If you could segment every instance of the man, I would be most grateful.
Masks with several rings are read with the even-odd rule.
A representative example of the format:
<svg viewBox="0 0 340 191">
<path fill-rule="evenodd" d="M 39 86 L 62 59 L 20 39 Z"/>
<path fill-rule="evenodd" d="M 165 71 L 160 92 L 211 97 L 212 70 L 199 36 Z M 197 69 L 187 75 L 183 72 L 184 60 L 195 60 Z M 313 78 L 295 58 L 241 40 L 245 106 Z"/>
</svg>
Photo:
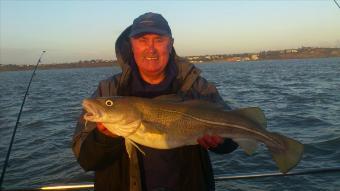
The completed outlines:
<svg viewBox="0 0 340 191">
<path fill-rule="evenodd" d="M 95 190 L 146 190 L 150 191 L 205 190 L 214 190 L 213 173 L 207 149 L 217 153 L 230 153 L 238 147 L 231 139 L 224 139 L 216 135 L 206 135 L 197 140 L 199 145 L 188 146 L 166 150 L 161 150 L 150 148 L 140 145 L 138 146 L 145 152 L 145 156 L 134 148 L 130 159 L 127 153 L 123 138 L 111 133 L 102 125 L 89 122 L 85 125 L 82 114 L 79 119 L 73 140 L 73 150 L 80 165 L 87 171 L 91 170 L 95 171 Z M 199 75 L 199 69 L 179 58 L 175 52 L 171 30 L 167 22 L 160 14 L 152 13 L 146 13 L 135 19 L 133 24 L 123 31 L 116 41 L 116 52 L 117 60 L 122 69 L 121 73 L 113 76 L 106 80 L 101 81 L 93 97 L 122 96 L 135 96 L 151 98 L 168 94 L 176 94 L 184 99 L 203 99 L 226 106 L 224 102 L 213 85 L 209 83 Z"/>
</svg>

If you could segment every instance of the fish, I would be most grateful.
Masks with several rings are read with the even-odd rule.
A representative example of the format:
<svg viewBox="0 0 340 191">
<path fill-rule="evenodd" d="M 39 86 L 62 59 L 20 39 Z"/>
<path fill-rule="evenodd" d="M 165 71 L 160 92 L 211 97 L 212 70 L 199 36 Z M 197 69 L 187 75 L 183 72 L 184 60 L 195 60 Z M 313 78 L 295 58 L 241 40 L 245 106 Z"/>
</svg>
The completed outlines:
<svg viewBox="0 0 340 191">
<path fill-rule="evenodd" d="M 198 145 L 197 139 L 206 134 L 219 136 L 232 139 L 249 155 L 253 154 L 259 143 L 263 143 L 269 150 L 278 168 L 282 173 L 286 173 L 297 165 L 303 156 L 304 145 L 298 141 L 280 134 L 266 130 L 267 122 L 263 111 L 258 107 L 249 107 L 230 110 L 225 110 L 219 105 L 203 100 L 170 101 L 172 99 L 154 98 L 155 99 L 127 96 L 115 96 L 111 97 L 87 98 L 83 100 L 82 105 L 85 111 L 84 118 L 87 121 L 102 123 L 112 133 L 124 137 L 126 142 L 129 141 L 138 148 L 138 144 L 157 149 L 170 149 L 190 145 Z"/>
</svg>

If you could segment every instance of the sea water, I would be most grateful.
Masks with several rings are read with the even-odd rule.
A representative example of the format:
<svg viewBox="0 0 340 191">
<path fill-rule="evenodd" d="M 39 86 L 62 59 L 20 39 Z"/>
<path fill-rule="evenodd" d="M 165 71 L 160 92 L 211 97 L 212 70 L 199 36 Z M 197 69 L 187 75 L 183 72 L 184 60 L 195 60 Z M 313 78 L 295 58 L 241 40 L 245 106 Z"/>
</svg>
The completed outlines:
<svg viewBox="0 0 340 191">
<path fill-rule="evenodd" d="M 326 58 L 322 59 L 280 60 L 245 62 L 211 63 L 197 65 L 202 71 L 202 75 L 209 81 L 215 84 L 223 99 L 233 108 L 255 106 L 262 108 L 267 118 L 268 130 L 278 132 L 298 140 L 305 144 L 305 152 L 301 161 L 293 171 L 311 169 L 340 167 L 340 58 Z M 108 68 L 89 68 L 46 70 L 38 70 L 31 86 L 30 92 L 25 104 L 13 146 L 4 182 L 4 188 L 13 188 L 36 187 L 52 184 L 62 184 L 88 182 L 93 181 L 93 172 L 84 172 L 78 164 L 71 150 L 71 143 L 76 121 L 81 111 L 81 103 L 82 99 L 90 96 L 96 88 L 100 80 L 107 78 L 121 70 L 117 66 Z M 281 177 L 272 177 L 242 180 L 216 181 L 216 190 L 340 190 L 340 173 L 323 173 L 317 174 Z M 32 71 L 0 72 L 0 167 L 2 167 L 16 120 Z M 215 176 L 275 172 L 279 172 L 265 146 L 260 146 L 253 156 L 247 156 L 240 148 L 231 154 L 223 155 L 211 154 Z"/>
</svg>

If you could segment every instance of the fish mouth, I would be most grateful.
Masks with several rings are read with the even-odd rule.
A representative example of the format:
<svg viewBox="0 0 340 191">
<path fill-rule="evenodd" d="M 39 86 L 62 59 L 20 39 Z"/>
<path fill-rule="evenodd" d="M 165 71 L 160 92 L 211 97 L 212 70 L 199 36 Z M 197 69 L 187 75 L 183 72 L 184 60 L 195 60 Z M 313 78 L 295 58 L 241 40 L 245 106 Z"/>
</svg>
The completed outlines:
<svg viewBox="0 0 340 191">
<path fill-rule="evenodd" d="M 89 121 L 98 122 L 98 118 L 99 120 L 102 115 L 101 114 L 102 112 L 98 109 L 99 108 L 95 106 L 96 104 L 92 103 L 94 102 L 88 99 L 84 99 L 82 103 L 82 105 L 84 109 L 87 112 L 84 115 L 84 119 Z"/>
</svg>

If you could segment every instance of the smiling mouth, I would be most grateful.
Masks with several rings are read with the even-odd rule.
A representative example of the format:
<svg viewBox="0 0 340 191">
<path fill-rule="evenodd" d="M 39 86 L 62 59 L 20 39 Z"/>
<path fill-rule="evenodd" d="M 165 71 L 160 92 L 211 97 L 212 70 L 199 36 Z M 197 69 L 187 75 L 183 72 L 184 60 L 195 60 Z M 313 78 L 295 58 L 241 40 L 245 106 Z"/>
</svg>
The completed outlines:
<svg viewBox="0 0 340 191">
<path fill-rule="evenodd" d="M 145 57 L 147 61 L 148 60 L 157 60 L 159 58 L 157 57 Z"/>
</svg>

